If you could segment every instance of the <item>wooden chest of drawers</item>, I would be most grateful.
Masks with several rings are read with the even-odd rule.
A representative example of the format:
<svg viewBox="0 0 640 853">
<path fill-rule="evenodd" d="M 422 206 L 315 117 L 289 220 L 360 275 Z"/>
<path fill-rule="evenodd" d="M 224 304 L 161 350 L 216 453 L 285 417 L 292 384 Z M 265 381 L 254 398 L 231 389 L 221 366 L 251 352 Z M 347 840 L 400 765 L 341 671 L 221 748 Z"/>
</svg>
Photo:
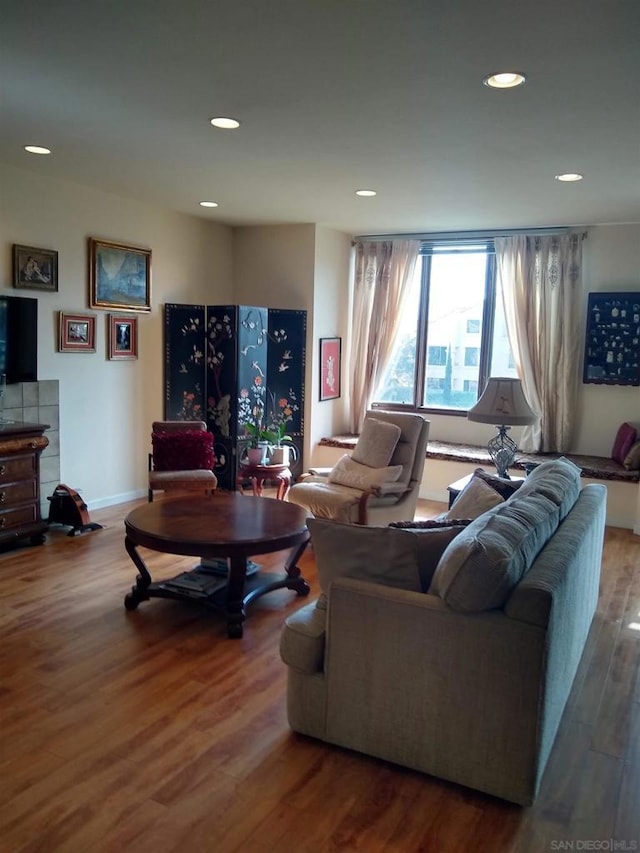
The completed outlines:
<svg viewBox="0 0 640 853">
<path fill-rule="evenodd" d="M 43 434 L 49 425 L 13 422 L 0 422 L 0 544 L 26 537 L 30 537 L 33 544 L 41 544 L 45 539 L 44 535 L 47 525 L 42 519 L 40 508 L 40 454 L 48 444 L 48 440 Z"/>
</svg>

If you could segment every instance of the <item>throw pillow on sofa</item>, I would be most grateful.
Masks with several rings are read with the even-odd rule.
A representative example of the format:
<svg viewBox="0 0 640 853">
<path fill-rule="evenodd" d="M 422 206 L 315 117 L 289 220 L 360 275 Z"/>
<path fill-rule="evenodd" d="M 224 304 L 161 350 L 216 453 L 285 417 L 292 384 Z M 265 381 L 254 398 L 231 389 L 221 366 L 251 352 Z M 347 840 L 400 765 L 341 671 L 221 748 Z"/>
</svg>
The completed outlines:
<svg viewBox="0 0 640 853">
<path fill-rule="evenodd" d="M 417 560 L 422 592 L 428 592 L 439 561 L 448 545 L 467 525 L 471 523 L 471 519 L 455 519 L 445 520 L 429 519 L 422 521 L 398 522 L 389 523 L 390 527 L 403 529 L 412 531 L 417 537 Z"/>
<path fill-rule="evenodd" d="M 524 481 L 521 478 L 516 480 L 503 478 L 485 471 L 481 468 L 476 468 L 473 474 L 474 478 L 478 478 L 482 480 L 494 489 L 505 501 L 519 489 Z"/>
<path fill-rule="evenodd" d="M 488 510 L 504 502 L 504 498 L 493 488 L 481 479 L 473 476 L 456 498 L 450 509 L 439 517 L 439 519 L 475 519 Z"/>
<path fill-rule="evenodd" d="M 417 557 L 417 544 L 415 536 L 409 531 L 394 528 L 346 524 L 319 518 L 309 518 L 307 522 L 317 566 L 318 578 L 322 592 L 316 606 L 320 608 L 326 607 L 326 596 L 333 581 L 340 577 L 359 579 L 407 590 L 420 591 L 421 587 Z"/>
</svg>

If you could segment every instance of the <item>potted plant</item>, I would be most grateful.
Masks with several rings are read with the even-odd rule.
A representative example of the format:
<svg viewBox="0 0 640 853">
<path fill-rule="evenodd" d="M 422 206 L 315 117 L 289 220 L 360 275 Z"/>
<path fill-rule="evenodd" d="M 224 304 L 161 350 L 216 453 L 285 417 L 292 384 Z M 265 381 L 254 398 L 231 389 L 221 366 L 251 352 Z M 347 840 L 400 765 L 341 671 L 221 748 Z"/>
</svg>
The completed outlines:
<svg viewBox="0 0 640 853">
<path fill-rule="evenodd" d="M 249 436 L 249 442 L 247 452 L 247 457 L 250 464 L 255 465 L 259 465 L 266 464 L 266 458 L 269 447 L 269 431 L 264 428 L 262 424 L 262 410 L 256 407 L 253 412 L 253 420 L 245 423 L 244 428 L 245 435 Z"/>
<path fill-rule="evenodd" d="M 272 464 L 288 465 L 297 461 L 298 454 L 296 446 L 291 436 L 286 433 L 287 425 L 293 421 L 295 412 L 299 410 L 298 402 L 294 392 L 291 388 L 288 395 L 276 398 L 275 394 L 267 389 L 268 415 L 268 427 L 267 432 L 269 440 L 272 444 L 271 459 Z"/>
<path fill-rule="evenodd" d="M 292 437 L 286 434 L 286 424 L 283 422 L 269 429 L 264 431 L 268 441 L 271 445 L 271 463 L 281 465 L 289 465 L 290 450 L 294 446 L 291 444 L 282 444 L 286 442 L 292 443 Z"/>
</svg>

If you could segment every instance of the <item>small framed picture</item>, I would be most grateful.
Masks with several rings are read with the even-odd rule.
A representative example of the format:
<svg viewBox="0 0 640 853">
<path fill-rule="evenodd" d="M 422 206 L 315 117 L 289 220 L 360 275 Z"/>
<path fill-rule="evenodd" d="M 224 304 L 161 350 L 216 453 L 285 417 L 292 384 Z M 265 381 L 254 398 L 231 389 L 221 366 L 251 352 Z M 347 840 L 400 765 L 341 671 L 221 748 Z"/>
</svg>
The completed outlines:
<svg viewBox="0 0 640 853">
<path fill-rule="evenodd" d="M 341 337 L 320 338 L 320 390 L 319 401 L 335 399 L 341 397 L 341 387 L 340 383 L 341 369 Z"/>
<path fill-rule="evenodd" d="M 91 308 L 108 308 L 112 309 L 147 312 L 151 310 L 151 250 L 112 242 L 89 238 L 89 303 Z"/>
<path fill-rule="evenodd" d="M 95 352 L 95 337 L 96 319 L 95 315 L 76 314 L 60 312 L 59 317 L 59 352 Z"/>
<path fill-rule="evenodd" d="M 133 316 L 110 314 L 108 319 L 109 321 L 108 332 L 108 356 L 110 360 L 121 359 L 137 359 L 138 355 L 138 318 Z"/>
<path fill-rule="evenodd" d="M 13 244 L 13 288 L 20 288 L 54 292 L 58 292 L 58 251 L 43 249 Z"/>
</svg>

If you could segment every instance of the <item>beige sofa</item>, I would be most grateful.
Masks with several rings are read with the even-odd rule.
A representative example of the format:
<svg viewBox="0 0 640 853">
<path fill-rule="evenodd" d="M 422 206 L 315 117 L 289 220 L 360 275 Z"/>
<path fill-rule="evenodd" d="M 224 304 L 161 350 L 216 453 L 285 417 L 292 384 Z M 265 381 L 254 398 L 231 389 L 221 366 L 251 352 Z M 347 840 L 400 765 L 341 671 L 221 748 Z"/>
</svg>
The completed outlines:
<svg viewBox="0 0 640 853">
<path fill-rule="evenodd" d="M 381 758 L 521 804 L 530 804 L 535 798 L 584 647 L 597 603 L 606 507 L 606 487 L 595 483 L 580 489 L 579 470 L 565 459 L 540 465 L 517 492 L 454 533 L 368 528 L 309 520 L 320 578 L 326 595 L 288 617 L 281 639 L 281 655 L 288 668 L 288 718 L 295 731 Z M 424 576 L 424 568 L 430 561 L 436 568 L 432 578 Z"/>
</svg>

